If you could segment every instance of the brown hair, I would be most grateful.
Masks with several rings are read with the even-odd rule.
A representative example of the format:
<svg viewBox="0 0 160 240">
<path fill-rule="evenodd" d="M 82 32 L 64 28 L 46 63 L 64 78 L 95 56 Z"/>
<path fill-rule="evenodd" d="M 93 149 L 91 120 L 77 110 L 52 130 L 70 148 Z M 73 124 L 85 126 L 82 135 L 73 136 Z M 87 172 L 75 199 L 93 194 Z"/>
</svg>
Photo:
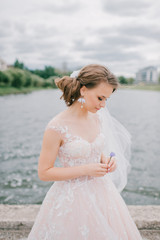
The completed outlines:
<svg viewBox="0 0 160 240">
<path fill-rule="evenodd" d="M 95 87 L 102 82 L 105 82 L 113 86 L 113 92 L 118 88 L 119 84 L 117 78 L 105 67 L 101 65 L 95 64 L 91 64 L 86 66 L 81 69 L 78 75 L 78 77 L 74 78 L 73 77 L 65 76 L 61 78 L 55 79 L 55 83 L 58 88 L 62 90 L 63 94 L 60 98 L 61 100 L 63 98 L 67 106 L 71 106 L 75 100 L 77 100 L 80 96 L 80 90 L 82 86 L 85 86 L 90 89 Z"/>
</svg>

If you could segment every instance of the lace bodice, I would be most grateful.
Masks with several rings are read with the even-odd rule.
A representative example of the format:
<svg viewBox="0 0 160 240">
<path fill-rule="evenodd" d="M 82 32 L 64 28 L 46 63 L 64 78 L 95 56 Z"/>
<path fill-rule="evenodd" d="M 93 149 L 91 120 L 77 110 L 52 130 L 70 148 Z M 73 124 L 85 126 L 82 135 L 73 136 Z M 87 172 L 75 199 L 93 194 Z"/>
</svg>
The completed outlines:
<svg viewBox="0 0 160 240">
<path fill-rule="evenodd" d="M 49 122 L 45 129 L 45 130 L 50 129 L 58 132 L 61 136 L 63 140 L 63 144 L 59 147 L 58 156 L 59 160 L 63 167 L 74 166 L 83 164 L 100 162 L 101 153 L 102 153 L 105 143 L 105 138 L 102 132 L 100 121 L 99 117 L 98 119 L 99 125 L 99 132 L 96 137 L 92 142 L 90 142 L 79 136 L 70 132 L 69 128 L 67 125 L 63 125 L 54 121 Z"/>
</svg>

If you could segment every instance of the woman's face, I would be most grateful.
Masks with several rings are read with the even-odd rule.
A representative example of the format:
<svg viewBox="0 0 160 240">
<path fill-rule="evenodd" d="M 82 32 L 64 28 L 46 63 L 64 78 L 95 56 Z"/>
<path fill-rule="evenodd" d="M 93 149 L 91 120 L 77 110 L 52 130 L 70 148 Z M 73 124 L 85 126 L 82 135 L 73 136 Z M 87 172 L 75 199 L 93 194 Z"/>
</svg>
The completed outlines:
<svg viewBox="0 0 160 240">
<path fill-rule="evenodd" d="M 103 82 L 102 81 L 99 85 L 94 88 L 90 89 L 89 89 L 84 86 L 82 87 L 80 91 L 81 91 L 81 95 L 84 97 L 85 101 L 84 108 L 85 108 L 89 111 L 94 113 L 98 111 L 100 108 L 105 107 L 106 101 L 109 98 L 113 91 L 113 86 L 110 85 L 110 84 Z"/>
</svg>

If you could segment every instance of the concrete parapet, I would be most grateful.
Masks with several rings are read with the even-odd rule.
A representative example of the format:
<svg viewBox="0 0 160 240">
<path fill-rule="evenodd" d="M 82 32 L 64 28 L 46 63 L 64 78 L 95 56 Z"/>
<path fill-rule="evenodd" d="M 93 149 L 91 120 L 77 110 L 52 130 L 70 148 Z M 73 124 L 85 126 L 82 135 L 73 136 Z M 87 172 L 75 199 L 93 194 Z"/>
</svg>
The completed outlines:
<svg viewBox="0 0 160 240">
<path fill-rule="evenodd" d="M 36 216 L 39 210 L 40 206 L 41 205 L 0 205 L 0 240 L 11 240 L 26 239 L 34 222 Z M 160 240 L 160 206 L 151 205 L 141 206 L 137 206 L 129 205 L 128 208 L 131 215 L 141 233 L 141 234 L 145 240 Z"/>
</svg>

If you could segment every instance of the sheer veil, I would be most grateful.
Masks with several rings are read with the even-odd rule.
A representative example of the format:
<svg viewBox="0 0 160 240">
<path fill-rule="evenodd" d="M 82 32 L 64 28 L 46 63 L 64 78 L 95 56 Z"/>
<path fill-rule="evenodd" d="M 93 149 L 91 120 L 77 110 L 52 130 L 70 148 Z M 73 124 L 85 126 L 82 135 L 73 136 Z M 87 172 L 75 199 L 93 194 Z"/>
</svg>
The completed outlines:
<svg viewBox="0 0 160 240">
<path fill-rule="evenodd" d="M 97 112 L 100 118 L 102 126 L 102 131 L 105 136 L 106 141 L 105 148 L 103 153 L 108 157 L 112 151 L 113 152 L 114 152 L 116 156 L 115 155 L 117 162 L 117 167 L 115 171 L 111 173 L 108 173 L 120 193 L 123 190 L 127 183 L 127 176 L 131 169 L 130 159 L 131 155 L 131 135 L 123 125 L 113 117 L 112 117 L 107 108 L 106 106 L 105 108 L 101 109 Z M 77 77 L 80 71 L 81 70 L 78 70 L 73 72 L 70 76 L 71 77 Z"/>
<path fill-rule="evenodd" d="M 102 131 L 105 136 L 105 148 L 103 153 L 108 157 L 110 153 L 110 152 L 114 152 L 116 156 L 115 157 L 117 161 L 117 167 L 115 171 L 109 174 L 112 180 L 120 193 L 123 190 L 127 183 L 127 176 L 131 169 L 130 161 L 131 151 L 131 135 L 123 125 L 113 117 L 112 117 L 107 108 L 106 106 L 105 108 L 101 109 L 97 112 L 100 118 L 102 126 Z"/>
</svg>

